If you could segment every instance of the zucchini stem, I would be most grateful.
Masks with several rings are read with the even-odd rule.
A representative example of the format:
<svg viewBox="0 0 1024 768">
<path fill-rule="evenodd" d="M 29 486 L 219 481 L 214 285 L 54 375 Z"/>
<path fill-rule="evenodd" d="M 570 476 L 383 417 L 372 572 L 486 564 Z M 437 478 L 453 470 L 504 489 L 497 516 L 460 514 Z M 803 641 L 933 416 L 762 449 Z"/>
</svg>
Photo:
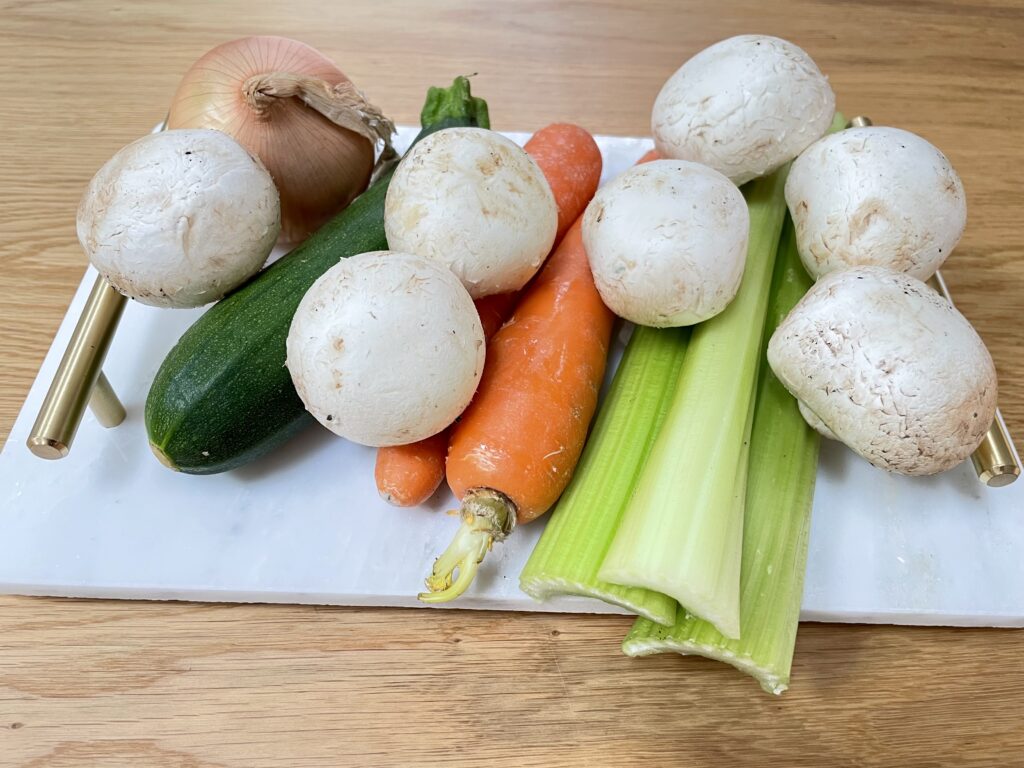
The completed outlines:
<svg viewBox="0 0 1024 768">
<path fill-rule="evenodd" d="M 467 492 L 460 509 L 461 525 L 451 543 L 435 561 L 431 574 L 425 581 L 428 591 L 417 595 L 421 601 L 429 603 L 440 603 L 452 601 L 463 594 L 475 578 L 479 566 L 495 541 L 500 542 L 510 534 L 515 525 L 515 505 L 504 494 L 490 489 L 478 489 Z M 456 570 L 459 574 L 452 580 Z"/>
<path fill-rule="evenodd" d="M 489 115 L 487 102 L 481 98 L 472 96 L 470 82 L 467 76 L 457 76 L 450 87 L 445 88 L 431 87 L 428 91 L 427 97 L 421 112 L 421 123 L 425 130 L 430 128 L 429 132 L 452 125 L 463 124 L 456 121 L 467 121 L 481 128 L 490 128 Z"/>
</svg>

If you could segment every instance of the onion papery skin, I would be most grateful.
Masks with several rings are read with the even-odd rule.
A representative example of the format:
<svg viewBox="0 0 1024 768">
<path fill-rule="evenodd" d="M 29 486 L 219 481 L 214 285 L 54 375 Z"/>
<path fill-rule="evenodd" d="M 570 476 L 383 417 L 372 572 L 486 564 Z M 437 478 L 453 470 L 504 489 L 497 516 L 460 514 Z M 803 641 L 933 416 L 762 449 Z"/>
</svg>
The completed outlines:
<svg viewBox="0 0 1024 768">
<path fill-rule="evenodd" d="M 282 211 L 282 242 L 300 242 L 359 195 L 368 185 L 373 168 L 375 147 L 366 137 L 336 124 L 297 98 L 280 98 L 260 110 L 246 97 L 245 84 L 255 76 L 284 72 L 318 78 L 332 85 L 351 82 L 331 61 L 307 44 L 281 37 L 261 36 L 230 41 L 210 50 L 189 69 L 177 89 L 168 117 L 167 128 L 212 128 L 229 134 L 266 165 L 279 191 Z"/>
</svg>

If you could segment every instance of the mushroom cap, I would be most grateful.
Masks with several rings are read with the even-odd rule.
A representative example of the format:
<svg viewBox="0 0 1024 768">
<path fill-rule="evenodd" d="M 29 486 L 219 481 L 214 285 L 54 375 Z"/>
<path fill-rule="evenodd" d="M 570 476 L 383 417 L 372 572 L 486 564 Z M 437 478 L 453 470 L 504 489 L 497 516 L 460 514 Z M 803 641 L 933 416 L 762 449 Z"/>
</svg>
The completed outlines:
<svg viewBox="0 0 1024 768">
<path fill-rule="evenodd" d="M 412 443 L 441 431 L 460 415 L 474 394 L 484 366 L 485 344 L 480 319 L 470 296 L 451 270 L 429 259 L 405 253 L 378 250 L 342 260 L 319 278 L 304 296 L 294 316 L 287 339 L 287 365 L 297 392 L 309 412 L 329 430 L 354 442 L 373 447 Z"/>
<path fill-rule="evenodd" d="M 925 475 L 944 471 L 963 461 L 979 445 L 995 415 L 997 389 L 995 368 L 990 354 L 974 329 L 953 305 L 914 277 L 882 267 L 866 266 L 831 273 L 821 278 L 775 330 L 766 351 L 771 369 L 790 392 L 841 441 L 877 467 L 902 474 Z"/>
<path fill-rule="evenodd" d="M 743 275 L 749 232 L 749 210 L 741 193 L 725 176 L 702 164 L 677 160 L 657 160 L 631 168 L 599 189 L 585 212 L 582 225 L 583 240 L 597 287 L 606 305 L 619 316 L 639 324 L 657 327 L 683 326 L 698 323 L 722 311 L 735 296 Z"/>
<path fill-rule="evenodd" d="M 737 185 L 769 173 L 789 161 L 824 134 L 832 122 L 836 100 L 827 80 L 806 52 L 788 41 L 765 35 L 742 35 L 721 41 L 697 53 L 667 80 L 656 99 L 652 113 L 652 130 L 657 150 L 664 157 L 701 162 L 727 175 Z"/>
<path fill-rule="evenodd" d="M 798 401 L 798 409 L 807 424 L 825 438 L 832 440 L 837 440 L 837 437 L 822 420 L 801 401 Z"/>
<path fill-rule="evenodd" d="M 433 133 L 416 144 L 398 166 L 388 188 L 385 207 L 385 231 L 390 249 L 421 255 L 445 264 L 459 277 L 473 298 L 518 290 L 535 274 L 552 248 L 556 234 L 558 214 L 554 196 L 540 168 L 524 150 L 500 134 L 480 128 L 458 127 Z"/>
<path fill-rule="evenodd" d="M 163 307 L 195 307 L 217 300 L 257 272 L 269 256 L 280 231 L 280 202 L 272 178 L 261 163 L 228 135 L 213 129 L 169 130 L 145 136 L 119 150 L 93 177 L 79 205 L 76 234 L 94 267 L 120 292 L 145 304 Z"/>
<path fill-rule="evenodd" d="M 897 128 L 872 126 L 849 129 L 827 136 L 809 147 L 793 164 L 785 187 L 786 200 L 795 225 L 798 250 L 806 268 L 813 277 L 857 265 L 883 265 L 925 281 L 938 269 L 959 241 L 966 225 L 966 200 L 961 180 L 944 154 L 920 136 Z"/>
</svg>

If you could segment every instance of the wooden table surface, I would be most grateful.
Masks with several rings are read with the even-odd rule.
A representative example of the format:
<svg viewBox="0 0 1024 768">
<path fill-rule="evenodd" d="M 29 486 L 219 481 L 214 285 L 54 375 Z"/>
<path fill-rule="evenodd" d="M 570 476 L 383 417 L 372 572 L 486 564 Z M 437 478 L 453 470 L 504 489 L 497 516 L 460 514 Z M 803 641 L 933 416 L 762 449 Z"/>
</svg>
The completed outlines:
<svg viewBox="0 0 1024 768">
<path fill-rule="evenodd" d="M 0 766 L 78 766 L 503 766 L 580 765 L 986 766 L 1024 764 L 1024 634 L 1012 631 L 809 625 L 801 627 L 791 690 L 779 699 L 762 694 L 749 678 L 706 660 L 665 656 L 631 661 L 618 651 L 628 618 L 446 611 L 170 604 L 0 598 Z M 471 71 L 499 129 L 532 129 L 555 120 L 573 120 L 598 133 L 645 134 L 651 103 L 661 83 L 689 55 L 722 37 L 755 31 L 785 36 L 806 48 L 830 77 L 843 110 L 920 132 L 946 151 L 964 179 L 970 210 L 967 234 L 944 270 L 956 300 L 989 344 L 1001 376 L 1000 401 L 1011 428 L 1024 437 L 1024 363 L 1020 354 L 1024 300 L 1024 195 L 1021 191 L 1024 10 L 1019 2 L 743 2 L 511 2 L 473 5 L 450 2 L 123 3 L 107 2 L 0 2 L 0 254 L 6 274 L 0 282 L 0 438 L 6 436 L 85 266 L 74 232 L 74 208 L 87 180 L 103 161 L 162 117 L 178 79 L 192 60 L 220 41 L 255 32 L 299 37 L 334 57 L 359 86 L 401 123 L 415 121 L 425 88 Z"/>
</svg>

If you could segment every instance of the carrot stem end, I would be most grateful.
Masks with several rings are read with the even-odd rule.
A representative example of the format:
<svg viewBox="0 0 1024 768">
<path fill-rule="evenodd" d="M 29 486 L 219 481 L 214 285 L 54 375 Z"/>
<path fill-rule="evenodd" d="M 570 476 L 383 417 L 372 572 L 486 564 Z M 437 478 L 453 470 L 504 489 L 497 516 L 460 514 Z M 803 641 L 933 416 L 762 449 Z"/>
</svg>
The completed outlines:
<svg viewBox="0 0 1024 768">
<path fill-rule="evenodd" d="M 442 603 L 451 601 L 463 594 L 473 581 L 481 563 L 495 541 L 499 542 L 506 538 L 515 526 L 515 506 L 505 495 L 489 489 L 479 489 L 466 494 L 460 512 L 461 524 L 451 543 L 435 561 L 431 574 L 425 581 L 428 591 L 417 595 L 420 600 L 427 603 Z"/>
</svg>

